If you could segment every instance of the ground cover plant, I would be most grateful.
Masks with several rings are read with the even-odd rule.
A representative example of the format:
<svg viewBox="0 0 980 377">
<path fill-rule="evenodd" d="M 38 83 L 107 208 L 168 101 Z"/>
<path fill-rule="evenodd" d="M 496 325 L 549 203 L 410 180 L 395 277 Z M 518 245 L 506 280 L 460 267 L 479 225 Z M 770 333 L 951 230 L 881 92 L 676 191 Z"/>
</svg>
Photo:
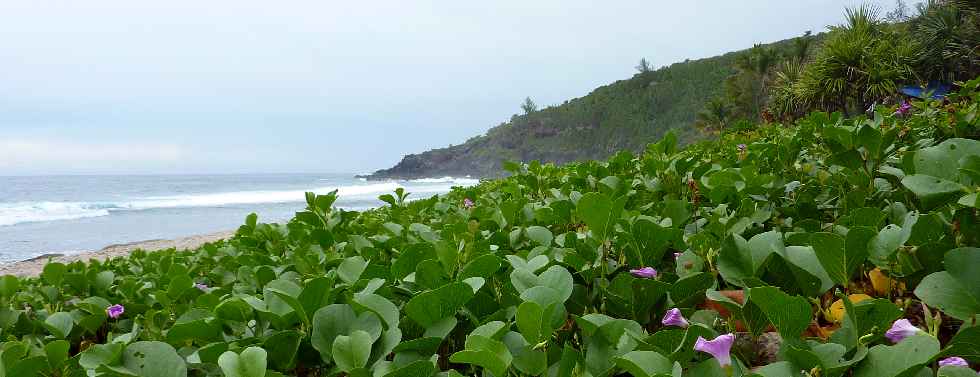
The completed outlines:
<svg viewBox="0 0 980 377">
<path fill-rule="evenodd" d="M 979 78 L 943 101 L 912 102 L 852 119 L 816 112 L 791 125 L 770 125 L 733 133 L 679 150 L 671 134 L 639 155 L 622 152 L 605 162 L 590 161 L 562 166 L 508 163 L 512 176 L 415 202 L 402 190 L 381 197 L 386 206 L 361 213 L 334 208 L 335 194 L 307 194 L 307 206 L 286 224 L 267 224 L 250 215 L 233 238 L 191 251 L 142 251 L 103 262 L 49 263 L 39 278 L 0 277 L 0 376 L 392 376 L 779 376 L 975 376 L 980 357 L 980 219 L 977 214 L 980 177 Z"/>
</svg>

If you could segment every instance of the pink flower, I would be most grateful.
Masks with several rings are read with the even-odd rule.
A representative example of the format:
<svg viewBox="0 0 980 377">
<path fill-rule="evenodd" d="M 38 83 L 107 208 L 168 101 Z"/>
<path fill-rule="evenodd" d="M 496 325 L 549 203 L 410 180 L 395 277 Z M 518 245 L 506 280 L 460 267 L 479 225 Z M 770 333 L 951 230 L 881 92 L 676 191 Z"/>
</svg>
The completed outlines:
<svg viewBox="0 0 980 377">
<path fill-rule="evenodd" d="M 699 336 L 694 346 L 694 350 L 708 353 L 712 355 L 719 363 L 723 367 L 731 365 L 730 351 L 735 339 L 735 335 L 731 333 L 721 335 L 712 340 L 709 341 Z"/>
<path fill-rule="evenodd" d="M 657 278 L 658 272 L 654 268 L 650 267 L 645 267 L 638 269 L 632 269 L 628 272 L 635 277 L 639 278 L 648 279 Z"/>
<path fill-rule="evenodd" d="M 890 329 L 886 331 L 885 336 L 887 338 L 894 343 L 897 343 L 910 336 L 912 336 L 922 330 L 914 326 L 906 319 L 899 319 L 894 322 Z"/>
<path fill-rule="evenodd" d="M 906 101 L 901 104 L 897 110 L 896 109 L 895 115 L 906 115 L 911 111 L 912 107 L 910 103 Z"/>
<path fill-rule="evenodd" d="M 673 255 L 675 259 L 675 260 L 679 258 L 682 254 L 683 253 L 676 252 L 674 253 L 673 254 Z"/>
<path fill-rule="evenodd" d="M 468 209 L 470 209 L 474 207 L 475 206 L 474 202 L 470 199 L 468 198 L 464 198 L 463 202 L 463 206 Z"/>
<path fill-rule="evenodd" d="M 107 314 L 110 318 L 115 319 L 119 318 L 125 311 L 125 309 L 123 305 L 119 304 L 114 304 L 116 305 L 109 306 L 106 310 Z"/>
<path fill-rule="evenodd" d="M 938 364 L 940 367 L 947 366 L 953 366 L 970 367 L 966 360 L 960 357 L 950 357 L 939 361 Z"/>
<path fill-rule="evenodd" d="M 668 310 L 662 320 L 662 324 L 666 326 L 676 326 L 685 328 L 689 326 L 689 322 L 684 318 L 681 312 L 677 307 L 672 309 Z"/>
<path fill-rule="evenodd" d="M 197 283 L 193 286 L 203 292 L 207 292 L 209 288 L 208 286 L 202 283 Z"/>
</svg>

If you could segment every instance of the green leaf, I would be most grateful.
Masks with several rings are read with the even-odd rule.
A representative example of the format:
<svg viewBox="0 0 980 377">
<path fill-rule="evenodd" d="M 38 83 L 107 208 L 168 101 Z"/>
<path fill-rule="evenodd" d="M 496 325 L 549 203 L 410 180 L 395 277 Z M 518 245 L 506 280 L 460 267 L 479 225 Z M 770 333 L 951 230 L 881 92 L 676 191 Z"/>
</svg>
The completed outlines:
<svg viewBox="0 0 980 377">
<path fill-rule="evenodd" d="M 44 322 L 44 326 L 51 334 L 57 338 L 65 338 L 70 334 L 72 329 L 73 329 L 74 323 L 72 316 L 68 313 L 64 312 L 56 312 L 46 318 Z"/>
<path fill-rule="evenodd" d="M 100 366 L 105 365 L 117 365 L 122 359 L 124 345 L 120 343 L 110 343 L 108 344 L 96 344 L 83 351 L 79 359 L 79 365 L 84 368 L 89 369 L 95 369 Z"/>
<path fill-rule="evenodd" d="M 194 283 L 190 277 L 186 275 L 177 275 L 172 278 L 168 286 L 167 292 L 167 296 L 174 300 L 178 299 L 182 295 L 193 287 Z"/>
<path fill-rule="evenodd" d="M 502 342 L 479 335 L 472 334 L 467 337 L 464 351 L 457 352 L 450 356 L 450 361 L 456 363 L 462 363 L 476 365 L 482 367 L 497 376 L 505 376 L 507 370 L 513 360 L 513 356 L 507 347 Z"/>
<path fill-rule="evenodd" d="M 502 260 L 494 254 L 484 254 L 469 262 L 460 272 L 458 276 L 460 280 L 472 277 L 481 277 L 487 279 L 500 269 Z"/>
<path fill-rule="evenodd" d="M 929 174 L 947 180 L 957 182 L 964 182 L 964 178 L 959 170 L 960 164 L 959 162 L 962 158 L 973 155 L 980 155 L 980 141 L 968 139 L 955 138 L 944 141 L 934 146 L 920 149 L 915 152 L 913 158 L 914 174 Z"/>
<path fill-rule="evenodd" d="M 774 377 L 802 377 L 806 376 L 791 363 L 786 361 L 781 361 L 766 365 L 752 371 L 752 373 L 746 376 Z"/>
<path fill-rule="evenodd" d="M 893 377 L 902 375 L 910 371 L 917 370 L 928 363 L 939 353 L 940 345 L 937 339 L 929 335 L 919 334 L 905 339 L 893 346 L 883 345 L 878 345 L 871 348 L 867 357 L 858 367 L 854 373 L 854 377 Z"/>
<path fill-rule="evenodd" d="M 358 255 L 353 257 L 350 257 L 343 260 L 336 270 L 340 279 L 349 284 L 356 282 L 367 267 L 368 262 Z"/>
<path fill-rule="evenodd" d="M 939 368 L 936 377 L 976 377 L 977 373 L 968 367 L 956 366 L 944 366 Z M 929 374 L 931 377 L 931 370 L 925 369 L 930 372 Z"/>
<path fill-rule="evenodd" d="M 237 297 L 232 297 L 223 301 L 216 306 L 214 310 L 214 313 L 216 317 L 223 320 L 241 322 L 245 322 L 253 318 L 253 308 L 241 298 Z"/>
<path fill-rule="evenodd" d="M 370 356 L 372 342 L 371 335 L 364 331 L 357 330 L 352 332 L 350 336 L 341 335 L 336 337 L 332 346 L 332 356 L 334 361 L 340 370 L 345 372 L 349 372 L 355 369 L 365 367 Z"/>
<path fill-rule="evenodd" d="M 980 248 L 966 247 L 948 251 L 945 255 L 944 260 L 946 271 L 970 293 L 976 301 L 980 302 Z"/>
<path fill-rule="evenodd" d="M 314 349 L 319 351 L 324 361 L 332 360 L 330 354 L 336 337 L 342 335 L 349 335 L 353 331 L 362 330 L 371 335 L 372 342 L 380 337 L 382 330 L 381 322 L 375 314 L 369 311 L 357 315 L 349 304 L 332 304 L 318 310 L 314 315 L 312 333 L 310 341 Z"/>
<path fill-rule="evenodd" d="M 259 347 L 248 347 L 239 354 L 231 351 L 224 352 L 218 359 L 218 364 L 226 377 L 264 377 L 266 373 L 267 358 L 267 354 L 265 350 Z"/>
<path fill-rule="evenodd" d="M 187 377 L 187 366 L 183 358 L 168 344 L 162 342 L 152 341 L 139 341 L 131 344 L 127 346 L 123 354 L 122 361 L 124 367 L 134 372 L 141 377 Z"/>
<path fill-rule="evenodd" d="M 964 327 L 948 342 L 946 347 L 942 352 L 942 357 L 958 356 L 975 363 L 980 363 L 980 326 Z"/>
<path fill-rule="evenodd" d="M 645 377 L 652 377 L 656 375 L 663 374 L 669 375 L 672 370 L 672 363 L 665 357 L 659 353 L 652 351 L 632 351 L 615 359 L 616 365 L 634 376 Z"/>
<path fill-rule="evenodd" d="M 611 232 L 616 221 L 618 220 L 626 202 L 626 196 L 622 197 L 614 201 L 607 195 L 599 193 L 587 193 L 580 198 L 577 204 L 577 209 L 579 214 L 588 226 L 594 236 L 600 240 L 605 240 Z"/>
<path fill-rule="evenodd" d="M 69 358 L 69 352 L 71 345 L 68 341 L 62 340 L 57 340 L 44 345 L 44 349 L 48 362 L 49 367 L 52 369 L 59 369 L 64 362 Z"/>
<path fill-rule="evenodd" d="M 67 270 L 67 266 L 61 263 L 55 262 L 50 262 L 45 265 L 41 274 L 41 278 L 46 282 L 52 285 L 56 286 L 60 284 Z"/>
<path fill-rule="evenodd" d="M 642 218 L 635 221 L 632 227 L 632 235 L 636 242 L 637 251 L 641 256 L 643 262 L 654 263 L 661 260 L 664 254 L 674 239 L 676 229 L 662 227 L 648 219 Z"/>
<path fill-rule="evenodd" d="M 947 271 L 939 271 L 925 277 L 914 290 L 914 294 L 926 304 L 939 309 L 948 315 L 961 320 L 968 320 L 980 312 L 980 304 L 962 284 Z"/>
<path fill-rule="evenodd" d="M 848 261 L 848 256 L 845 247 L 845 237 L 834 233 L 819 232 L 812 235 L 810 242 L 815 252 L 818 259 L 828 274 L 837 284 L 846 285 L 850 276 L 847 271 Z"/>
<path fill-rule="evenodd" d="M 428 327 L 436 324 L 443 319 L 455 315 L 458 309 L 467 303 L 474 295 L 474 293 L 470 285 L 462 282 L 453 282 L 445 285 L 437 289 L 424 292 L 415 296 L 405 305 L 404 310 L 407 316 L 424 327 Z"/>
<path fill-rule="evenodd" d="M 295 362 L 300 344 L 305 335 L 304 333 L 293 330 L 281 331 L 270 336 L 262 343 L 262 347 L 269 350 L 268 359 L 275 369 L 282 370 L 292 369 Z"/>
<path fill-rule="evenodd" d="M 8 298 L 14 295 L 20 288 L 20 280 L 16 276 L 10 275 L 4 275 L 0 280 L 0 297 Z"/>
<path fill-rule="evenodd" d="M 675 304 L 675 306 L 684 307 L 690 306 L 699 303 L 703 300 L 705 291 L 713 287 L 716 282 L 714 274 L 708 273 L 698 273 L 676 281 L 670 288 L 669 294 L 671 299 Z"/>
<path fill-rule="evenodd" d="M 546 315 L 545 309 L 537 303 L 532 301 L 526 301 L 518 306 L 516 314 L 516 324 L 521 334 L 528 343 L 535 344 L 539 343 L 544 336 L 550 335 L 550 329 L 546 329 L 548 323 L 550 319 L 550 315 Z"/>
<path fill-rule="evenodd" d="M 385 374 L 384 377 L 427 377 L 432 375 L 435 370 L 435 366 L 429 360 L 418 360 L 413 362 Z"/>
<path fill-rule="evenodd" d="M 757 287 L 748 290 L 748 299 L 762 310 L 784 339 L 798 339 L 804 330 L 809 326 L 812 319 L 811 315 L 812 307 L 805 298 L 798 296 L 791 296 L 774 287 Z"/>
<path fill-rule="evenodd" d="M 396 305 L 386 298 L 373 293 L 366 294 L 356 294 L 354 297 L 354 302 L 372 312 L 382 319 L 386 329 L 389 328 L 397 328 L 399 323 L 400 314 Z"/>
<path fill-rule="evenodd" d="M 958 183 L 929 175 L 920 174 L 916 174 L 905 177 L 902 181 L 902 184 L 918 197 L 925 209 L 932 209 L 944 204 L 957 198 L 965 192 L 966 188 L 962 185 Z"/>
<path fill-rule="evenodd" d="M 551 231 L 544 227 L 538 226 L 531 226 L 526 229 L 526 233 L 529 239 L 542 246 L 550 246 L 552 241 L 554 237 Z"/>
</svg>

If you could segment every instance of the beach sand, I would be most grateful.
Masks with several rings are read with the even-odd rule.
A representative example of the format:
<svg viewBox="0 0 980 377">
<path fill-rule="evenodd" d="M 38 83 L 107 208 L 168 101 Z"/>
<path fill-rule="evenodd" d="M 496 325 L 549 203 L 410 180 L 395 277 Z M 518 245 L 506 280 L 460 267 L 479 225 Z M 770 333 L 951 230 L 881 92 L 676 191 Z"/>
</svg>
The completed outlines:
<svg viewBox="0 0 980 377">
<path fill-rule="evenodd" d="M 105 260 L 120 256 L 124 256 L 137 249 L 141 249 L 149 251 L 173 248 L 180 250 L 194 249 L 207 243 L 229 238 L 236 234 L 233 230 L 166 240 L 149 240 L 108 246 L 98 251 L 80 253 L 68 255 L 58 255 L 54 256 L 44 255 L 24 261 L 7 263 L 0 265 L 0 275 L 14 275 L 22 277 L 37 276 L 43 271 L 44 265 L 50 261 L 68 264 L 75 261 L 86 261 L 94 259 Z"/>
</svg>

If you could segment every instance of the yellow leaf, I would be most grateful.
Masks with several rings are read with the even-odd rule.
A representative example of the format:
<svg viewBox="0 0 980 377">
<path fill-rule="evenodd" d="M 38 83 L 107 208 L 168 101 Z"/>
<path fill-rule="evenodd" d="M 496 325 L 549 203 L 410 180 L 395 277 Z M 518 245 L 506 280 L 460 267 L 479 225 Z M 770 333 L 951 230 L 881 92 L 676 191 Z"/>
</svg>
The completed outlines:
<svg viewBox="0 0 980 377">
<path fill-rule="evenodd" d="M 838 299 L 830 306 L 827 313 L 828 317 L 827 319 L 833 322 L 838 323 L 842 321 L 846 312 L 845 309 L 844 304 L 842 299 Z M 852 294 L 848 296 L 853 305 L 854 304 L 866 300 L 872 299 L 873 298 L 865 294 Z"/>
<path fill-rule="evenodd" d="M 869 272 L 869 276 L 874 290 L 877 295 L 883 296 L 888 294 L 894 286 L 894 281 L 883 273 L 878 267 Z"/>
</svg>

